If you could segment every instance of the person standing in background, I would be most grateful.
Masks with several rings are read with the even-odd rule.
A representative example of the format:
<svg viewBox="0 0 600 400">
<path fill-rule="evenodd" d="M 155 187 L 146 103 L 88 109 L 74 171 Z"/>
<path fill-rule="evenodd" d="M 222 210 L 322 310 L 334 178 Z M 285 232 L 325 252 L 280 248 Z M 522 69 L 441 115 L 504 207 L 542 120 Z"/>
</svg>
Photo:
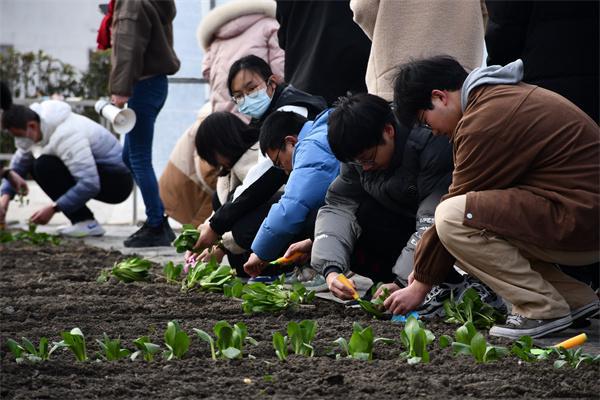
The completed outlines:
<svg viewBox="0 0 600 400">
<path fill-rule="evenodd" d="M 389 101 L 393 101 L 393 92 L 392 79 L 397 65 L 404 63 L 413 58 L 447 54 L 453 56 L 468 71 L 481 66 L 483 59 L 484 37 L 484 23 L 485 9 L 479 0 L 443 0 L 434 2 L 418 0 L 350 0 L 350 7 L 354 14 L 354 20 L 372 41 L 372 45 L 366 73 L 366 82 L 369 93 L 377 95 Z"/>
<path fill-rule="evenodd" d="M 146 210 L 147 219 L 143 226 L 124 241 L 125 247 L 142 247 L 169 246 L 175 236 L 164 213 L 164 208 L 159 195 L 158 185 L 152 165 L 152 147 L 155 120 L 163 106 L 168 92 L 167 76 L 176 73 L 181 65 L 173 49 L 173 37 L 172 22 L 176 14 L 176 8 L 173 0 L 147 0 L 143 1 L 129 0 L 117 0 L 114 9 L 111 41 L 113 49 L 111 58 L 112 66 L 109 83 L 112 103 L 121 108 L 126 104 L 135 111 L 137 119 L 135 127 L 124 138 L 123 160 L 131 170 L 135 180 L 141 191 Z"/>
<path fill-rule="evenodd" d="M 280 47 L 285 50 L 285 81 L 303 91 L 324 97 L 328 104 L 332 105 L 340 96 L 346 96 L 348 91 L 352 94 L 366 92 L 365 75 L 371 45 L 369 40 L 353 20 L 348 0 L 334 1 L 291 1 L 277 0 L 277 19 L 280 25 L 278 35 Z"/>
</svg>

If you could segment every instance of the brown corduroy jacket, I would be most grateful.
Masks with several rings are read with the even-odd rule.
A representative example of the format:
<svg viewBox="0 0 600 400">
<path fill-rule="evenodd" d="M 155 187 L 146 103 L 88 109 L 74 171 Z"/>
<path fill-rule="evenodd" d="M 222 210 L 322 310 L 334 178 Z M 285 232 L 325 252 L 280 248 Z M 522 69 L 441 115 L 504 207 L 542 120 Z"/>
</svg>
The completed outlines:
<svg viewBox="0 0 600 400">
<path fill-rule="evenodd" d="M 161 74 L 171 75 L 177 72 L 180 66 L 180 62 L 173 49 L 173 39 L 172 22 L 176 13 L 174 0 L 117 0 L 113 17 L 112 36 L 112 52 L 111 59 L 112 67 L 109 81 L 110 93 L 125 96 L 131 96 L 134 84 L 143 78 Z"/>
<path fill-rule="evenodd" d="M 521 83 L 516 85 L 485 85 L 475 89 L 470 93 L 465 111 L 453 135 L 455 170 L 447 198 L 467 194 L 464 225 L 553 250 L 576 251 L 598 250 L 600 246 L 600 133 L 598 125 L 577 107 L 562 96 L 539 87 Z M 455 260 L 441 243 L 434 226 L 423 235 L 415 254 L 415 278 L 423 283 L 435 284 L 442 281 Z"/>
</svg>

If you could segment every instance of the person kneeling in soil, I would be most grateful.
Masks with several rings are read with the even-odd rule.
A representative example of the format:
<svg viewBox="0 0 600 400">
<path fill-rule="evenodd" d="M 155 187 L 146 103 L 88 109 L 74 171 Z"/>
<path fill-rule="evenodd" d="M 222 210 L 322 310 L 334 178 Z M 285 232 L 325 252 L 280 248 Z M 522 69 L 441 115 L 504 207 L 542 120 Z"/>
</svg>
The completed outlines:
<svg viewBox="0 0 600 400">
<path fill-rule="evenodd" d="M 358 94 L 339 101 L 329 120 L 329 142 L 336 157 L 342 162 L 341 173 L 328 190 L 325 205 L 320 210 L 316 221 L 315 240 L 312 250 L 312 266 L 324 275 L 331 291 L 339 299 L 352 299 L 352 292 L 336 278 L 349 270 L 372 279 L 374 283 L 385 282 L 384 286 L 393 291 L 405 286 L 413 267 L 413 251 L 422 234 L 433 222 L 434 209 L 450 184 L 453 167 L 451 145 L 447 139 L 433 136 L 430 130 L 423 127 L 408 129 L 398 123 L 389 104 L 382 98 L 369 94 Z M 473 281 L 465 282 L 460 274 L 451 269 L 444 282 L 434 288 L 419 310 L 423 318 L 443 314 L 443 301 L 453 294 L 458 300 L 469 283 L 480 292 L 483 300 L 497 307 L 502 305 L 501 299 L 481 285 Z"/>
<path fill-rule="evenodd" d="M 67 236 L 78 237 L 103 235 L 105 231 L 95 219 L 91 211 L 85 204 L 92 198 L 106 203 L 115 204 L 124 201 L 130 195 L 133 185 L 131 174 L 121 159 L 122 147 L 117 139 L 109 131 L 90 119 L 72 112 L 70 107 L 65 101 L 49 100 L 41 103 L 34 103 L 29 108 L 19 105 L 14 105 L 2 114 L 2 126 L 14 136 L 17 150 L 11 161 L 10 168 L 22 177 L 26 177 L 30 173 L 41 188 L 54 202 L 33 213 L 29 221 L 38 224 L 47 224 L 56 212 L 63 212 L 73 225 L 58 228 L 58 233 Z M 1 188 L 0 208 L 6 213 L 11 198 L 15 195 L 15 190 L 8 181 L 4 181 Z M 32 152 L 33 147 L 41 147 L 41 155 L 35 158 Z"/>
<path fill-rule="evenodd" d="M 446 55 L 406 63 L 400 67 L 395 83 L 395 100 L 399 119 L 409 126 L 416 122 L 430 125 L 435 134 L 450 137 L 454 147 L 455 170 L 449 192 L 435 211 L 435 225 L 426 232 L 416 249 L 414 273 L 407 288 L 396 291 L 385 301 L 385 307 L 397 313 L 405 313 L 417 307 L 433 285 L 441 281 L 456 262 L 463 270 L 477 277 L 513 305 L 506 323 L 491 327 L 490 335 L 517 338 L 524 335 L 540 337 L 569 327 L 573 320 L 596 314 L 600 308 L 597 296 L 589 286 L 566 275 L 555 264 L 584 265 L 599 261 L 600 177 L 600 138 L 597 125 L 582 111 L 562 96 L 543 88 L 522 83 L 523 66 L 520 59 L 508 65 L 474 69 L 469 75 L 456 60 Z"/>
<path fill-rule="evenodd" d="M 300 115 L 293 112 L 278 111 L 268 117 L 261 128 L 260 139 L 261 151 L 269 157 L 275 167 L 284 170 L 289 176 L 284 193 L 280 200 L 272 206 L 266 218 L 263 222 L 252 244 L 253 253 L 244 266 L 245 272 L 254 277 L 260 275 L 269 261 L 275 259 L 282 254 L 292 241 L 312 236 L 317 211 L 324 203 L 326 190 L 339 173 L 339 164 L 330 148 L 327 138 L 327 123 L 331 110 L 326 110 L 317 116 L 315 121 L 309 121 Z"/>
</svg>

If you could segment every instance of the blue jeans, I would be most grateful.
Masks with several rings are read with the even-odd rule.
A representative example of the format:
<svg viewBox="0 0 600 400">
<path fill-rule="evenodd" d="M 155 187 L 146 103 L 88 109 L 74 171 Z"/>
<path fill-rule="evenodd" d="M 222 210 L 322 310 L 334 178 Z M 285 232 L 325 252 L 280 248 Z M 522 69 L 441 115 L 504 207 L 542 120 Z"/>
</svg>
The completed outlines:
<svg viewBox="0 0 600 400">
<path fill-rule="evenodd" d="M 158 183 L 152 164 L 152 147 L 154 132 L 154 126 L 156 118 L 163 106 L 168 93 L 168 83 L 166 75 L 159 75 L 139 81 L 134 86 L 132 95 L 128 101 L 128 107 L 135 111 L 137 120 L 134 128 L 125 136 L 123 152 L 123 161 L 130 169 L 137 185 L 140 189 L 146 210 L 147 224 L 154 227 L 162 224 L 164 212 L 164 208 L 159 195 Z"/>
</svg>

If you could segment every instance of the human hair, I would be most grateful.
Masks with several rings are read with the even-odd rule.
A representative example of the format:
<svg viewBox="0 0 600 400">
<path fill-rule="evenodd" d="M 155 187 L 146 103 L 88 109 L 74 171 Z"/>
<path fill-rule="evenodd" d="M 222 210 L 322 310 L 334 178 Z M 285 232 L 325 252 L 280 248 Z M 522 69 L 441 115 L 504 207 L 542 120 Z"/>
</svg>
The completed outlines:
<svg viewBox="0 0 600 400">
<path fill-rule="evenodd" d="M 232 167 L 244 153 L 253 145 L 257 142 L 259 133 L 257 129 L 245 124 L 239 117 L 229 112 L 214 112 L 205 118 L 200 125 L 197 130 L 195 138 L 195 144 L 198 155 L 208 163 L 215 167 L 222 167 L 217 160 L 216 155 L 218 154 L 230 161 Z"/>
<path fill-rule="evenodd" d="M 14 105 L 13 105 L 2 113 L 2 127 L 5 129 L 17 128 L 18 129 L 26 129 L 28 122 L 33 121 L 40 123 L 40 118 L 38 114 L 29 108 L 22 105 Z"/>
<path fill-rule="evenodd" d="M 446 55 L 439 55 L 434 57 L 412 60 L 399 66 L 393 81 L 394 91 L 394 101 L 396 108 L 396 114 L 400 122 L 409 127 L 415 125 L 418 110 L 432 109 L 431 93 L 434 89 L 452 91 L 460 90 L 468 74 L 464 68 L 453 57 Z"/>
<path fill-rule="evenodd" d="M 348 97 L 342 97 L 334 104 L 335 108 L 329 116 L 328 125 L 328 140 L 334 156 L 342 162 L 348 162 L 356 158 L 359 154 L 368 149 L 383 143 L 383 131 L 386 124 L 395 124 L 393 112 L 387 101 L 380 97 L 365 92 Z"/>
<path fill-rule="evenodd" d="M 265 155 L 268 149 L 278 149 L 283 148 L 285 137 L 290 135 L 295 136 L 299 135 L 302 128 L 308 120 L 300 114 L 289 111 L 276 111 L 266 118 L 261 127 L 259 140 L 261 152 Z"/>
<path fill-rule="evenodd" d="M 7 83 L 3 81 L 0 81 L 0 109 L 4 110 L 8 110 L 12 105 L 12 96 L 9 88 Z"/>
<path fill-rule="evenodd" d="M 232 82 L 236 75 L 242 70 L 246 70 L 254 72 L 261 76 L 266 82 L 272 74 L 273 75 L 272 69 L 266 61 L 259 57 L 254 55 L 247 55 L 235 61 L 231 66 L 228 75 L 227 81 L 227 85 L 230 95 L 233 95 L 231 87 L 232 87 Z"/>
</svg>

